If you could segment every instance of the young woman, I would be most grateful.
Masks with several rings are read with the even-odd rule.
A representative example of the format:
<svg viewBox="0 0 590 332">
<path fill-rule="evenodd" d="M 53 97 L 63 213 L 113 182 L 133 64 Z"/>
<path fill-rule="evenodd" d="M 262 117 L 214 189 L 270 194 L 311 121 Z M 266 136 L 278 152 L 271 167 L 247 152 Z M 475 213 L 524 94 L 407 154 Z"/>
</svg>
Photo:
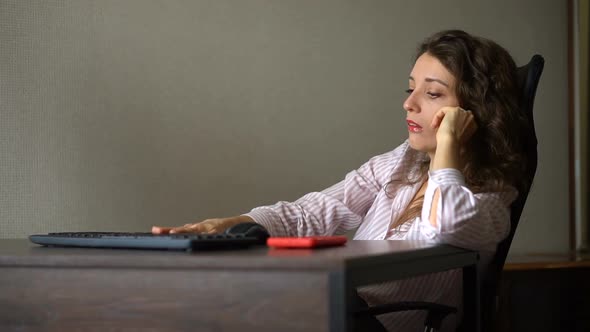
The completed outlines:
<svg viewBox="0 0 590 332">
<path fill-rule="evenodd" d="M 358 169 L 347 174 L 344 180 L 320 192 L 310 193 L 293 202 L 283 202 L 256 208 L 244 215 L 227 218 L 211 219 L 178 227 L 153 227 L 153 233 L 220 232 L 237 223 L 254 221 L 264 226 L 272 236 L 303 236 L 340 234 L 358 227 L 353 239 L 366 240 L 387 240 L 426 239 L 480 251 L 483 269 L 494 254 L 497 244 L 508 235 L 510 227 L 510 205 L 517 196 L 519 189 L 526 185 L 522 177 L 525 167 L 522 137 L 526 137 L 529 127 L 518 106 L 516 65 L 507 51 L 494 42 L 457 30 L 439 32 L 428 38 L 419 46 L 415 64 L 409 76 L 408 96 L 404 104 L 409 138 L 394 150 L 372 158 Z M 360 298 L 370 305 L 410 300 L 435 302 L 461 307 L 461 270 L 454 270 L 401 281 L 360 288 L 358 292 Z M 423 326 L 425 314 L 419 310 L 378 316 L 379 320 L 389 331 L 419 331 Z M 457 316 L 451 316 L 444 321 L 443 330 L 454 330 Z"/>
</svg>

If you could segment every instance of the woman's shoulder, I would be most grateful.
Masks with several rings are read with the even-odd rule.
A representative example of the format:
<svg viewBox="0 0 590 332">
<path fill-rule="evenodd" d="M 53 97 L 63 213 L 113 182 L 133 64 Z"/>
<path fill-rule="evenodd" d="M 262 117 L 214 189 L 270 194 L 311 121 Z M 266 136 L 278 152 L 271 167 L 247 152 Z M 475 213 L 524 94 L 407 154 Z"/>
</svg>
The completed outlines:
<svg viewBox="0 0 590 332">
<path fill-rule="evenodd" d="M 386 152 L 375 156 L 370 159 L 370 161 L 381 162 L 386 162 L 390 164 L 394 162 L 402 160 L 406 158 L 415 151 L 410 147 L 408 140 L 405 141 L 392 150 Z"/>
<path fill-rule="evenodd" d="M 422 163 L 427 161 L 428 157 L 425 153 L 419 152 L 411 147 L 407 138 L 404 142 L 394 149 L 390 151 L 375 157 L 372 157 L 377 161 L 387 164 L 392 171 L 406 173 L 414 172 Z"/>
<path fill-rule="evenodd" d="M 381 179 L 383 181 L 388 182 L 393 174 L 409 172 L 416 164 L 416 159 L 418 152 L 410 147 L 409 142 L 406 140 L 394 149 L 384 153 L 374 156 L 366 163 L 361 168 L 361 173 L 369 172 L 373 174 L 373 177 Z"/>
</svg>

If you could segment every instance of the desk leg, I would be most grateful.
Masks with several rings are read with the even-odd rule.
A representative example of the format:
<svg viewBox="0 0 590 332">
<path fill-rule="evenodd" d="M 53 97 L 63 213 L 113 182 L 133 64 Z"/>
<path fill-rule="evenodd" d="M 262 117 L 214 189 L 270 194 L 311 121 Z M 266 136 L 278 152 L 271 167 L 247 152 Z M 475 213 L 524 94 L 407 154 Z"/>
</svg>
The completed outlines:
<svg viewBox="0 0 590 332">
<path fill-rule="evenodd" d="M 330 274 L 329 281 L 329 332 L 350 332 L 354 331 L 354 322 L 352 314 L 354 308 L 352 308 L 354 301 L 353 301 L 355 290 L 349 283 L 344 273 L 338 272 L 334 272 Z"/>
<path fill-rule="evenodd" d="M 477 266 L 475 265 L 463 267 L 463 319 L 466 332 L 467 331 L 481 332 L 480 321 L 480 293 Z"/>
</svg>

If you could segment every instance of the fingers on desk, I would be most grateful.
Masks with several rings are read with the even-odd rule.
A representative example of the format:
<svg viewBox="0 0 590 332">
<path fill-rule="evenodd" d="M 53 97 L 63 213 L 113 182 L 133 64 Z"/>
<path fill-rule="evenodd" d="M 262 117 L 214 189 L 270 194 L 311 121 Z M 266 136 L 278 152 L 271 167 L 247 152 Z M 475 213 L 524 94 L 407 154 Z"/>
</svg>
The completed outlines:
<svg viewBox="0 0 590 332">
<path fill-rule="evenodd" d="M 153 226 L 151 230 L 152 234 L 169 234 L 173 227 L 169 227 Z"/>
<path fill-rule="evenodd" d="M 175 227 L 170 227 L 152 226 L 152 234 L 167 234 L 190 233 L 216 233 L 215 228 L 203 226 L 198 224 L 187 224 L 183 226 Z"/>
</svg>

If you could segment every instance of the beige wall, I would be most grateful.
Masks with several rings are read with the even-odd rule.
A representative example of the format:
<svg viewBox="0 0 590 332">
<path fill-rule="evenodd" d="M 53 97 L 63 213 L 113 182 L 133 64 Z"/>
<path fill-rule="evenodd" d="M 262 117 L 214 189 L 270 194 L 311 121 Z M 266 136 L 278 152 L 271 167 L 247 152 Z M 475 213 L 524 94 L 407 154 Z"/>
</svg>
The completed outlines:
<svg viewBox="0 0 590 332">
<path fill-rule="evenodd" d="M 320 190 L 334 183 L 372 156 L 396 147 L 406 136 L 401 105 L 415 46 L 424 37 L 442 28 L 459 28 L 494 39 L 510 49 L 519 64 L 538 52 L 546 58 L 546 69 L 539 87 L 535 113 L 540 142 L 538 175 L 513 246 L 513 251 L 542 251 L 565 250 L 568 244 L 566 21 L 566 4 L 561 1 L 384 1 L 289 1 L 285 0 L 129 1 L 32 1 L 0 1 L 0 238 L 24 237 L 32 233 L 66 230 L 148 230 L 152 224 L 173 225 L 208 217 L 232 215 L 279 200 L 291 200 L 308 191 Z"/>
</svg>

